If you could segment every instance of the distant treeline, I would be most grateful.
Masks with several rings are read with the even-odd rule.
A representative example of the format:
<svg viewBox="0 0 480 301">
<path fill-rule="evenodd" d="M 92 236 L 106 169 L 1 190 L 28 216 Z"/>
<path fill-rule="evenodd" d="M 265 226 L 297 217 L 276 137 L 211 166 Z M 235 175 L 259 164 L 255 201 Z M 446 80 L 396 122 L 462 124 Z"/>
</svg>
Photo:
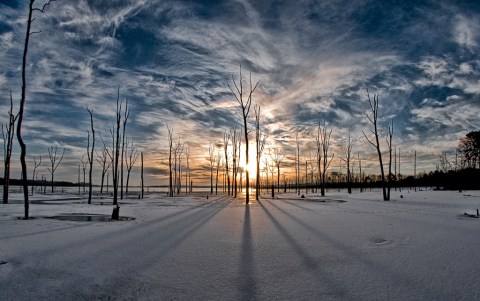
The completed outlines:
<svg viewBox="0 0 480 301">
<path fill-rule="evenodd" d="M 28 180 L 28 186 L 38 186 L 51 185 L 51 181 L 44 181 L 38 180 L 32 181 L 34 180 Z M 65 181 L 54 181 L 54 186 L 59 186 L 68 187 L 73 186 L 77 187 L 79 183 L 73 183 Z M 22 181 L 18 179 L 10 179 L 10 185 L 13 186 L 18 186 L 22 185 Z M 0 178 L 0 184 L 3 185 L 4 183 L 4 178 Z"/>
</svg>

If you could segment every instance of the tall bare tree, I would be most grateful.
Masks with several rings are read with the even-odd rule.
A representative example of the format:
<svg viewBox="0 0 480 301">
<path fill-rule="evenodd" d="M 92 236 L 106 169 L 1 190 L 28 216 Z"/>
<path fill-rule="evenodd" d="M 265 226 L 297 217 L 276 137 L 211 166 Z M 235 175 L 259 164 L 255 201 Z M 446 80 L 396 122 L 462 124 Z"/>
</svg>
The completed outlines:
<svg viewBox="0 0 480 301">
<path fill-rule="evenodd" d="M 88 161 L 85 160 L 85 156 L 83 155 L 81 159 L 81 163 L 83 172 L 83 181 L 82 185 L 83 189 L 83 194 L 85 194 L 86 189 L 85 185 L 86 181 L 86 170 L 88 162 Z"/>
<path fill-rule="evenodd" d="M 380 167 L 383 197 L 384 202 L 389 200 L 389 196 L 387 193 L 387 185 L 385 177 L 381 148 L 379 140 L 378 124 L 377 126 L 378 121 L 379 103 L 378 94 L 373 94 L 373 102 L 367 89 L 367 94 L 371 112 L 371 116 L 367 113 L 366 115 L 371 124 L 373 128 L 372 133 L 374 136 L 374 142 L 363 132 L 364 135 L 367 141 L 376 149 Z"/>
<path fill-rule="evenodd" d="M 393 127 L 393 119 L 391 122 L 391 126 L 389 126 L 388 130 L 388 134 L 386 140 L 388 146 L 389 156 L 388 170 L 387 189 L 386 193 L 387 199 L 385 200 L 390 200 L 390 197 L 391 183 L 393 180 L 392 175 L 393 177 L 392 170 L 392 147 Z"/>
<path fill-rule="evenodd" d="M 277 169 L 277 192 L 281 191 L 280 190 L 280 170 L 281 164 L 282 164 L 285 157 L 285 153 L 282 151 L 278 149 L 275 149 L 272 157 L 271 160 L 275 165 Z"/>
<path fill-rule="evenodd" d="M 100 133 L 100 137 L 103 144 L 103 147 L 101 153 L 97 152 L 97 150 L 94 151 L 97 155 L 96 161 L 99 163 L 102 168 L 101 179 L 100 193 L 102 194 L 103 192 L 105 176 L 107 173 L 112 163 L 112 162 L 111 158 L 109 161 L 109 152 L 105 142 L 101 134 Z M 108 189 L 107 187 L 107 191 L 108 193 Z"/>
<path fill-rule="evenodd" d="M 351 138 L 350 131 L 348 135 L 348 139 L 346 142 L 344 149 L 344 158 L 341 160 L 345 161 L 347 170 L 347 185 L 348 193 L 351 194 L 352 192 L 351 181 L 352 183 L 351 174 L 351 168 L 352 152 L 353 142 Z"/>
<path fill-rule="evenodd" d="M 256 183 L 255 188 L 256 192 L 255 194 L 255 198 L 257 201 L 259 200 L 260 186 L 261 179 L 260 174 L 260 167 L 261 157 L 263 153 L 267 136 L 261 132 L 260 123 L 260 117 L 261 109 L 259 105 L 258 104 L 254 106 L 255 118 L 255 126 L 256 132 L 255 130 L 256 138 Z"/>
<path fill-rule="evenodd" d="M 218 182 L 219 172 L 221 161 L 222 160 L 220 152 L 217 153 L 216 166 L 216 176 L 215 193 L 217 196 L 218 192 Z"/>
<path fill-rule="evenodd" d="M 14 130 L 15 122 L 18 116 L 14 116 L 13 111 L 13 102 L 12 93 L 10 90 L 10 108 L 8 114 L 9 119 L 5 126 L 5 130 L 2 123 L 2 133 L 4 144 L 4 173 L 3 196 L 3 203 L 6 204 L 8 203 L 9 192 L 10 176 L 10 164 L 13 147 Z"/>
<path fill-rule="evenodd" d="M 167 124 L 168 135 L 169 149 L 169 197 L 173 197 L 174 196 L 173 189 L 173 175 L 172 166 L 173 162 L 172 162 L 173 142 L 173 129 Z"/>
<path fill-rule="evenodd" d="M 36 182 L 36 172 L 37 168 L 41 165 L 41 156 L 39 156 L 39 161 L 37 164 L 36 157 L 33 158 L 34 162 L 34 165 L 32 177 L 32 183 L 31 192 L 32 196 L 33 196 L 35 184 Z"/>
<path fill-rule="evenodd" d="M 34 20 L 33 13 L 37 11 L 44 14 L 46 8 L 51 2 L 56 0 L 50 0 L 44 4 L 42 8 L 38 8 L 34 7 L 35 0 L 29 0 L 29 10 L 27 20 L 27 26 L 24 44 L 23 54 L 22 61 L 22 84 L 20 105 L 18 114 L 17 129 L 17 139 L 21 148 L 20 159 L 22 170 L 22 182 L 24 198 L 24 218 L 27 219 L 29 218 L 29 210 L 28 187 L 27 169 L 26 160 L 26 145 L 23 139 L 22 134 L 22 126 L 25 107 L 26 99 L 26 74 L 27 56 L 30 38 L 31 35 L 36 34 L 41 32 L 39 31 L 31 31 L 31 25 Z"/>
<path fill-rule="evenodd" d="M 132 169 L 136 162 L 138 158 L 138 153 L 137 149 L 134 145 L 133 140 L 131 140 L 126 142 L 125 150 L 126 160 L 125 164 L 127 169 L 127 175 L 125 191 L 126 195 L 128 195 L 128 191 L 130 175 Z M 130 141 L 130 145 L 129 147 L 129 143 Z"/>
<path fill-rule="evenodd" d="M 227 195 L 231 195 L 230 188 L 230 179 L 229 168 L 229 164 L 228 147 L 230 139 L 230 133 L 229 135 L 225 129 L 224 135 L 223 144 L 225 159 L 225 171 L 227 183 Z"/>
<path fill-rule="evenodd" d="M 213 192 L 213 170 L 215 163 L 215 148 L 212 143 L 210 143 L 209 148 L 209 156 L 208 160 L 210 165 L 210 193 L 212 196 Z"/>
<path fill-rule="evenodd" d="M 119 87 L 117 90 L 116 113 L 116 120 L 114 125 L 111 131 L 112 137 L 112 154 L 111 159 L 112 157 L 112 174 L 113 196 L 113 205 L 115 206 L 114 213 L 112 215 L 112 219 L 118 219 L 118 213 L 117 215 L 119 209 L 118 204 L 118 181 L 119 171 L 118 164 L 119 166 L 120 149 L 121 145 L 120 144 L 120 132 L 122 116 L 121 117 L 122 105 L 120 102 L 119 91 Z"/>
<path fill-rule="evenodd" d="M 322 128 L 319 123 L 319 125 L 320 141 L 322 146 L 323 154 L 322 159 L 321 186 L 321 196 L 325 196 L 326 180 L 327 172 L 330 165 L 334 157 L 334 153 L 329 159 L 328 151 L 329 152 L 332 129 L 328 130 L 326 124 L 325 120 Z"/>
<path fill-rule="evenodd" d="M 122 140 L 121 144 L 122 144 L 121 154 L 121 158 L 120 179 L 121 177 L 120 186 L 120 198 L 123 199 L 123 186 L 124 180 L 123 182 L 124 170 L 123 171 L 124 163 L 124 152 L 126 139 L 125 134 L 126 130 L 126 126 L 129 116 L 130 112 L 130 108 L 128 108 L 128 99 L 125 104 L 125 108 L 123 121 L 122 132 Z"/>
<path fill-rule="evenodd" d="M 92 135 L 92 146 L 90 149 L 90 134 L 88 131 L 87 146 L 87 153 L 89 165 L 89 187 L 88 204 L 91 204 L 92 200 L 92 192 L 93 188 L 92 179 L 93 166 L 95 145 L 95 133 L 93 121 L 93 111 L 86 107 L 87 111 L 89 112 L 90 118 L 90 123 Z"/>
<path fill-rule="evenodd" d="M 241 138 L 240 135 L 242 133 L 237 133 L 236 126 L 235 126 L 234 130 L 231 131 L 230 135 L 232 143 L 232 176 L 233 180 L 232 185 L 232 193 L 234 197 L 235 199 L 237 195 L 237 181 L 240 158 L 240 149 L 239 151 Z"/>
<path fill-rule="evenodd" d="M 57 146 L 53 147 L 52 145 L 49 149 L 48 147 L 48 153 L 51 164 L 51 168 L 48 168 L 49 173 L 50 171 L 51 177 L 51 191 L 53 194 L 54 190 L 54 174 L 57 168 L 61 162 L 64 156 L 65 151 L 65 147 L 63 150 L 62 154 L 59 158 L 57 152 Z"/>
<path fill-rule="evenodd" d="M 296 159 L 295 166 L 296 176 L 295 174 L 296 180 L 296 189 L 299 196 L 300 194 L 300 188 L 299 184 L 300 172 L 300 147 L 298 135 L 298 132 L 296 132 Z"/>
<path fill-rule="evenodd" d="M 141 152 L 141 197 L 143 200 L 144 196 L 144 172 L 143 174 L 144 168 L 144 159 L 143 152 Z"/>
<path fill-rule="evenodd" d="M 251 73 L 250 71 L 249 84 L 249 90 L 246 97 L 244 96 L 243 86 L 242 69 L 240 65 L 239 78 L 239 85 L 235 81 L 232 74 L 232 81 L 235 87 L 236 91 L 233 90 L 229 84 L 228 86 L 234 95 L 241 108 L 243 120 L 244 127 L 245 151 L 245 155 L 246 167 L 249 163 L 249 157 L 248 120 L 249 115 L 252 102 L 253 93 L 259 84 L 258 80 L 255 85 L 252 85 Z M 245 171 L 246 179 L 245 183 L 246 189 L 246 204 L 249 204 L 249 172 L 247 167 Z"/>
</svg>

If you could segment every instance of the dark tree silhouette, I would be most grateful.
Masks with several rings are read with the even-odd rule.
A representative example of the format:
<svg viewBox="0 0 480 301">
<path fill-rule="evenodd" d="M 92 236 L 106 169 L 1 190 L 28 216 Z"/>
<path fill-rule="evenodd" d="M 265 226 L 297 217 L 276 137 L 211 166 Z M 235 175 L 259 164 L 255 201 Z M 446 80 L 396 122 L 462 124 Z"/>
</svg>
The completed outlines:
<svg viewBox="0 0 480 301">
<path fill-rule="evenodd" d="M 39 160 L 38 164 L 36 161 L 36 157 L 33 158 L 34 162 L 34 165 L 32 177 L 32 182 L 31 193 L 33 197 L 35 183 L 36 173 L 37 168 L 41 165 L 41 156 L 40 155 Z"/>
<path fill-rule="evenodd" d="M 85 185 L 86 181 L 86 170 L 88 162 L 88 161 L 85 160 L 85 156 L 83 155 L 81 159 L 81 162 L 83 174 L 83 181 L 82 185 L 83 189 L 83 194 L 85 194 L 86 189 Z"/>
<path fill-rule="evenodd" d="M 8 203 L 9 194 L 10 172 L 10 165 L 11 157 L 13 146 L 14 130 L 15 122 L 18 116 L 13 116 L 13 103 L 12 92 L 10 92 L 10 108 L 8 112 L 9 120 L 5 125 L 5 130 L 2 123 L 2 133 L 4 144 L 4 172 L 3 195 L 3 203 L 6 204 Z"/>
<path fill-rule="evenodd" d="M 227 132 L 225 129 L 223 143 L 225 159 L 225 171 L 227 183 L 227 195 L 231 195 L 230 186 L 230 185 L 229 164 L 227 163 L 229 162 L 228 155 L 228 147 L 230 138 L 230 134 L 227 134 Z"/>
<path fill-rule="evenodd" d="M 280 172 L 281 164 L 282 164 L 285 157 L 285 153 L 277 149 L 275 149 L 271 160 L 275 165 L 277 169 L 277 192 L 281 191 L 280 190 Z"/>
<path fill-rule="evenodd" d="M 57 146 L 54 147 L 52 146 L 48 149 L 48 153 L 51 164 L 51 168 L 48 168 L 49 173 L 50 171 L 51 177 L 51 191 L 53 194 L 54 190 L 54 174 L 57 168 L 61 162 L 64 156 L 65 151 L 65 147 L 63 150 L 61 157 L 58 157 L 57 150 Z"/>
<path fill-rule="evenodd" d="M 320 141 L 323 153 L 322 156 L 321 187 L 321 196 L 325 196 L 326 180 L 327 172 L 330 165 L 334 157 L 334 153 L 329 159 L 328 151 L 329 152 L 332 129 L 328 130 L 325 121 L 324 122 L 323 129 L 319 124 L 318 132 L 320 137 Z"/>
<path fill-rule="evenodd" d="M 351 170 L 352 152 L 353 142 L 350 135 L 349 131 L 348 138 L 348 139 L 345 146 L 344 147 L 344 158 L 342 158 L 346 165 L 347 171 L 347 185 L 348 193 L 351 194 L 352 192 L 352 179 Z"/>
<path fill-rule="evenodd" d="M 113 205 L 116 206 L 114 213 L 112 215 L 112 219 L 118 219 L 118 215 L 117 213 L 119 209 L 118 204 L 118 184 L 119 168 L 118 168 L 120 152 L 120 140 L 121 116 L 122 106 L 119 99 L 119 87 L 117 90 L 116 113 L 116 121 L 111 132 L 112 136 L 112 157 L 111 155 L 112 163 L 112 173 L 113 195 Z"/>
<path fill-rule="evenodd" d="M 367 89 L 367 94 L 371 112 L 371 115 L 367 114 L 366 115 L 371 124 L 373 128 L 372 133 L 375 139 L 373 143 L 363 131 L 363 133 L 367 141 L 376 149 L 380 167 L 383 196 L 384 201 L 389 201 L 389 192 L 387 195 L 387 185 L 384 171 L 382 155 L 379 139 L 378 128 L 377 124 L 378 120 L 378 107 L 379 103 L 378 94 L 373 94 L 373 103 Z"/>
<path fill-rule="evenodd" d="M 126 126 L 129 116 L 130 112 L 130 108 L 128 108 L 128 99 L 125 104 L 125 108 L 123 121 L 122 132 L 122 140 L 121 145 L 122 143 L 120 166 L 121 164 L 120 173 L 120 179 L 121 177 L 120 184 L 120 198 L 123 199 L 123 186 L 124 180 L 123 182 L 124 170 L 123 171 L 124 163 L 124 152 L 126 140 L 125 138 Z"/>
<path fill-rule="evenodd" d="M 260 174 L 260 167 L 261 157 L 263 153 L 267 136 L 263 134 L 262 134 L 260 126 L 260 119 L 261 109 L 259 105 L 255 105 L 254 107 L 255 117 L 255 123 L 256 145 L 256 183 L 255 188 L 256 192 L 255 194 L 255 198 L 258 202 L 259 198 L 260 190 L 260 183 L 261 179 Z"/>
<path fill-rule="evenodd" d="M 40 31 L 31 31 L 31 25 L 35 18 L 33 18 L 33 13 L 36 11 L 43 13 L 48 5 L 55 0 L 50 0 L 44 4 L 42 8 L 35 8 L 34 6 L 35 0 L 29 0 L 29 10 L 27 20 L 27 26 L 24 44 L 23 54 L 22 61 L 22 82 L 20 106 L 19 108 L 17 126 L 17 139 L 21 148 L 20 159 L 22 171 L 21 176 L 23 189 L 24 199 L 24 219 L 29 219 L 29 209 L 28 186 L 27 170 L 26 159 L 26 145 L 23 139 L 22 134 L 22 126 L 25 107 L 26 99 L 26 72 L 27 58 L 30 36 L 34 34 L 40 33 Z"/>
<path fill-rule="evenodd" d="M 215 149 L 211 142 L 210 144 L 209 149 L 209 156 L 208 160 L 210 165 L 210 193 L 212 196 L 213 192 L 213 170 L 215 163 Z"/>
<path fill-rule="evenodd" d="M 252 102 L 253 93 L 259 84 L 259 80 L 253 87 L 251 77 L 251 71 L 250 73 L 249 82 L 249 86 L 248 97 L 244 98 L 242 71 L 241 66 L 240 65 L 239 78 L 239 85 L 235 81 L 232 74 L 232 81 L 235 87 L 236 91 L 233 90 L 229 84 L 228 86 L 234 95 L 241 108 L 243 120 L 244 128 L 245 148 L 245 155 L 246 167 L 249 163 L 249 157 L 248 120 L 249 115 Z M 246 194 L 246 204 L 249 204 L 249 172 L 247 167 L 245 171 L 246 180 L 245 178 Z"/>
<path fill-rule="evenodd" d="M 99 163 L 102 168 L 101 180 L 100 193 L 102 194 L 103 192 L 105 176 L 112 163 L 112 159 L 108 160 L 109 156 L 109 152 L 105 142 L 103 138 L 100 133 L 100 137 L 103 144 L 103 147 L 101 153 L 98 153 L 96 149 L 95 152 L 97 155 L 96 161 Z M 107 186 L 108 188 L 108 184 L 107 182 Z M 107 191 L 108 193 L 108 189 L 107 187 Z"/>
<path fill-rule="evenodd" d="M 144 159 L 143 152 L 141 152 L 141 197 L 143 200 L 144 196 L 144 172 L 143 174 L 144 168 Z"/>
<path fill-rule="evenodd" d="M 173 197 L 174 196 L 173 191 L 173 182 L 172 165 L 173 161 L 172 163 L 173 142 L 173 129 L 168 126 L 168 123 L 167 125 L 169 146 L 169 197 Z"/>
<path fill-rule="evenodd" d="M 126 161 L 127 175 L 125 191 L 126 195 L 128 195 L 128 191 L 130 175 L 132 169 L 136 162 L 138 158 L 138 153 L 137 149 L 134 145 L 133 140 L 131 140 L 130 143 L 130 148 L 129 145 L 129 141 L 126 142 L 125 150 L 126 154 Z"/>
<path fill-rule="evenodd" d="M 88 204 L 91 204 L 92 198 L 92 193 L 93 187 L 92 182 L 93 162 L 93 158 L 95 147 L 95 133 L 93 121 L 93 111 L 91 110 L 88 107 L 86 108 L 89 113 L 90 117 L 90 121 L 92 136 L 92 146 L 90 150 L 90 134 L 87 130 L 88 135 L 87 142 L 87 151 L 89 166 L 89 187 Z"/>
<path fill-rule="evenodd" d="M 480 131 L 471 131 L 465 135 L 467 136 L 461 138 L 459 142 L 458 150 L 461 156 L 463 166 L 469 168 L 475 168 L 480 167 Z"/>
</svg>

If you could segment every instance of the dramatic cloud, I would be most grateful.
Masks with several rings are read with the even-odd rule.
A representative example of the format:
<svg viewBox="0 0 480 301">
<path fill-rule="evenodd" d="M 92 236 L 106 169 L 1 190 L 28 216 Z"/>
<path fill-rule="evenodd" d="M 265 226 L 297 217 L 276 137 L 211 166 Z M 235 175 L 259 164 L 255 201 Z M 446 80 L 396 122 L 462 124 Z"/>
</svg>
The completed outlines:
<svg viewBox="0 0 480 301">
<path fill-rule="evenodd" d="M 459 138 L 467 132 L 479 128 L 480 98 L 480 5 L 474 2 L 444 1 L 407 1 L 394 3 L 362 0 L 350 1 L 152 1 L 146 0 L 100 1 L 53 1 L 44 14 L 37 13 L 33 31 L 42 31 L 31 36 L 27 68 L 28 85 L 25 132 L 29 156 L 45 154 L 47 146 L 56 145 L 67 148 L 65 165 L 57 172 L 68 180 L 75 181 L 75 172 L 86 143 L 89 121 L 86 106 L 93 109 L 96 129 L 108 143 L 113 122 L 118 90 L 122 104 L 128 103 L 132 113 L 126 132 L 145 153 L 149 172 L 148 184 L 156 184 L 163 179 L 167 143 L 166 123 L 174 129 L 175 135 L 190 145 L 192 166 L 200 171 L 208 164 L 205 154 L 210 143 L 219 144 L 225 129 L 229 130 L 242 122 L 238 105 L 228 86 L 239 81 L 239 66 L 242 66 L 244 88 L 248 89 L 250 72 L 253 84 L 260 80 L 253 101 L 262 107 L 263 127 L 269 136 L 267 148 L 282 148 L 293 152 L 295 134 L 299 134 L 306 157 L 314 139 L 316 124 L 324 121 L 333 128 L 334 151 L 340 152 L 349 132 L 355 139 L 355 148 L 366 160 L 367 172 L 375 172 L 374 151 L 366 142 L 361 131 L 369 131 L 367 90 L 379 96 L 382 134 L 393 119 L 395 127 L 394 142 L 407 156 L 417 149 L 426 169 L 433 169 L 440 151 L 454 152 Z M 27 9 L 26 1 L 8 1 L 0 6 L 0 86 L 2 120 L 6 118 L 10 89 L 18 105 L 21 81 L 20 73 Z M 204 181 L 199 171 L 196 181 Z M 340 168 L 340 160 L 334 166 Z"/>
</svg>

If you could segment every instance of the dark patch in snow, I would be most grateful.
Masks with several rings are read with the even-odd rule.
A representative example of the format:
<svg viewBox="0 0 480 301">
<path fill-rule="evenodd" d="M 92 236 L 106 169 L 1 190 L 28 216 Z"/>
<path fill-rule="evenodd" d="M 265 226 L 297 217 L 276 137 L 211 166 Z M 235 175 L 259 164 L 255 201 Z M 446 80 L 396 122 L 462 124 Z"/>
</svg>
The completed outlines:
<svg viewBox="0 0 480 301">
<path fill-rule="evenodd" d="M 389 241 L 381 237 L 377 236 L 375 237 L 371 237 L 369 241 L 372 243 L 377 244 L 385 244 L 389 242 Z"/>
<path fill-rule="evenodd" d="M 0 261 L 0 265 L 3 265 L 7 263 L 6 261 Z"/>
<path fill-rule="evenodd" d="M 94 214 L 72 213 L 70 214 L 64 214 L 55 216 L 47 217 L 45 218 L 72 221 L 82 221 L 80 222 L 88 221 L 86 222 L 95 221 L 111 221 L 111 215 L 95 214 Z M 128 221 L 135 220 L 135 218 L 130 217 L 120 216 L 118 221 Z"/>
</svg>

